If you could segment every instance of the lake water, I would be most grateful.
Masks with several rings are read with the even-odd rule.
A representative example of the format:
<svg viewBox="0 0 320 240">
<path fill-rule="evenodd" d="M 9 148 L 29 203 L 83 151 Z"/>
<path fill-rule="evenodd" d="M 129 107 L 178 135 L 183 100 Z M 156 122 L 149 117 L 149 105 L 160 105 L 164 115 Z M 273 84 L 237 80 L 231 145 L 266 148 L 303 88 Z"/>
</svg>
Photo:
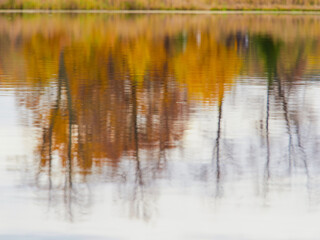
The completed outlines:
<svg viewBox="0 0 320 240">
<path fill-rule="evenodd" d="M 0 239 L 78 239 L 83 240 L 108 239 L 236 240 L 279 239 L 284 240 L 319 239 L 320 189 L 320 15 L 244 14 L 193 15 L 183 14 L 57 14 L 0 14 Z"/>
</svg>

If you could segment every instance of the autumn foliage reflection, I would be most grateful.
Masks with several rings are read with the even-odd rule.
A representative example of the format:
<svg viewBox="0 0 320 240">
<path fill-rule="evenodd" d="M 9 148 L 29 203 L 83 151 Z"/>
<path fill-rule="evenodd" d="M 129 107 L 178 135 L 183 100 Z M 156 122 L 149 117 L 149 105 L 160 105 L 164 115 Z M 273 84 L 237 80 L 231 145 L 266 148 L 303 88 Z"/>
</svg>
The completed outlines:
<svg viewBox="0 0 320 240">
<path fill-rule="evenodd" d="M 140 75 L 131 74 L 130 65 L 125 61 L 121 63 L 112 53 L 93 48 L 89 54 L 93 54 L 92 58 L 79 58 L 72 48 L 66 47 L 60 51 L 58 78 L 58 84 L 52 88 L 56 89 L 55 100 L 51 102 L 50 111 L 41 110 L 41 123 L 43 130 L 43 141 L 39 146 L 43 166 L 50 163 L 53 151 L 57 152 L 64 167 L 71 161 L 75 161 L 76 166 L 79 166 L 83 173 L 87 173 L 93 165 L 100 166 L 104 161 L 115 167 L 122 156 L 135 156 L 139 148 L 148 149 L 153 149 L 159 146 L 166 148 L 175 146 L 177 141 L 182 137 L 183 125 L 179 123 L 185 116 L 187 109 L 185 94 L 167 77 L 161 78 L 149 74 L 148 81 L 144 82 Z M 118 67 L 122 70 L 120 74 Z M 142 74 L 142 78 L 147 77 Z"/>
<path fill-rule="evenodd" d="M 214 35 L 212 31 L 202 27 L 196 31 L 195 27 L 200 23 L 197 19 L 190 27 L 190 31 L 185 33 L 181 18 L 170 19 L 170 25 L 160 31 L 152 31 L 154 26 L 159 26 L 166 21 L 158 17 L 153 18 L 120 19 L 107 21 L 89 22 L 84 26 L 76 25 L 71 31 L 62 26 L 59 17 L 55 26 L 53 21 L 46 22 L 48 29 L 35 26 L 26 32 L 23 28 L 17 34 L 24 40 L 20 43 L 17 36 L 8 34 L 17 44 L 7 49 L 23 59 L 22 70 L 18 71 L 15 77 L 23 77 L 25 81 L 21 87 L 26 84 L 33 88 L 38 87 L 36 91 L 26 92 L 19 97 L 22 104 L 32 112 L 33 124 L 42 129 L 37 152 L 41 160 L 41 169 L 51 169 L 53 158 L 57 156 L 62 166 L 71 169 L 71 165 L 79 167 L 81 174 L 88 174 L 94 166 L 99 167 L 106 163 L 116 168 L 122 157 L 136 157 L 138 149 L 146 149 L 149 156 L 162 155 L 162 151 L 176 146 L 182 138 L 190 106 L 189 101 L 193 99 L 200 99 L 211 102 L 221 101 L 224 91 L 229 90 L 236 74 L 240 71 L 241 62 L 237 54 L 237 45 L 228 46 Z M 134 28 L 129 30 L 128 25 Z M 20 26 L 15 23 L 14 27 Z"/>
<path fill-rule="evenodd" d="M 239 123 L 231 118 L 230 112 L 247 111 L 257 108 L 263 112 L 258 120 L 260 128 L 257 139 L 265 143 L 266 151 L 266 176 L 271 176 L 272 164 L 271 123 L 284 120 L 290 147 L 295 133 L 303 126 L 299 122 L 298 110 L 294 110 L 294 88 L 303 76 L 317 70 L 319 65 L 316 55 L 319 51 L 318 42 L 314 40 L 319 34 L 320 18 L 306 15 L 303 21 L 297 16 L 277 16 L 277 26 L 273 17 L 265 15 L 260 16 L 191 16 L 89 15 L 70 16 L 56 15 L 51 18 L 47 16 L 29 18 L 10 15 L 9 19 L 0 17 L 0 57 L 1 85 L 14 90 L 24 117 L 24 124 L 28 123 L 37 130 L 36 148 L 37 184 L 43 187 L 63 186 L 71 191 L 77 183 L 87 183 L 91 177 L 98 178 L 105 175 L 108 181 L 125 183 L 119 185 L 127 187 L 124 195 L 130 198 L 134 215 L 150 216 L 147 209 L 139 210 L 142 205 L 147 206 L 148 186 L 170 172 L 167 168 L 171 153 L 184 146 L 186 131 L 190 129 L 198 112 L 206 116 L 215 113 L 208 121 L 211 125 L 207 129 L 213 153 L 209 156 L 211 163 L 204 172 L 214 169 L 217 196 L 221 196 L 223 182 L 229 159 L 239 157 L 234 150 L 239 142 L 231 141 L 235 136 L 227 136 Z M 247 93 L 234 90 L 236 83 L 238 88 L 262 86 L 267 90 L 248 105 L 238 110 Z M 310 35 L 300 34 L 307 27 L 312 30 L 305 32 Z M 252 149 L 259 149 L 254 141 Z M 298 149 L 302 149 L 304 145 L 299 143 Z M 206 179 L 203 173 L 199 178 Z M 156 187 L 148 190 L 156 191 Z"/>
</svg>

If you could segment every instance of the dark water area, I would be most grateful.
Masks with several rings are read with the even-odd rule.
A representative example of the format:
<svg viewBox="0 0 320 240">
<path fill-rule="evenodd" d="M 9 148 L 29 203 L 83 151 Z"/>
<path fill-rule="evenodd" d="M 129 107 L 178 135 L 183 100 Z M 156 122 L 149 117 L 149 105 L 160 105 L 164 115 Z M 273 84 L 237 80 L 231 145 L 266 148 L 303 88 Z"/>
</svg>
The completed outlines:
<svg viewBox="0 0 320 240">
<path fill-rule="evenodd" d="M 260 15 L 254 14 L 204 15 L 153 14 L 4 14 L 0 18 L 0 144 L 0 239 L 222 239 L 319 239 L 320 230 L 316 223 L 320 215 L 320 104 L 320 15 Z"/>
</svg>

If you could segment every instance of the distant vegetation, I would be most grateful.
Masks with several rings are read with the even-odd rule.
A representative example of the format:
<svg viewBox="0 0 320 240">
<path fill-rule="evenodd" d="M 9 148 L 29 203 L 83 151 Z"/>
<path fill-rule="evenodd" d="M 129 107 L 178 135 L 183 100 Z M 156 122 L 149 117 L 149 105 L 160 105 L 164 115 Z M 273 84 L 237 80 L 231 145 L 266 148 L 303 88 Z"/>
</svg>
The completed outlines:
<svg viewBox="0 0 320 240">
<path fill-rule="evenodd" d="M 313 10 L 320 10 L 320 0 L 0 0 L 0 9 L 36 9 L 57 10 L 61 9 L 66 10 L 147 10 L 304 10 L 308 11 Z"/>
</svg>

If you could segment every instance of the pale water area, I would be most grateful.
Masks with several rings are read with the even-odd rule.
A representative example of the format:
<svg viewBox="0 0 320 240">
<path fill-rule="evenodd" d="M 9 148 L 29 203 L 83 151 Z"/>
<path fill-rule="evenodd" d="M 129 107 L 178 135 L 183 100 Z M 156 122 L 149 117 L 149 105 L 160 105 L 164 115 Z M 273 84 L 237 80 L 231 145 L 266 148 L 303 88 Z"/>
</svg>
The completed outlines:
<svg viewBox="0 0 320 240">
<path fill-rule="evenodd" d="M 319 217 L 320 211 L 320 15 L 250 14 L 211 15 L 165 14 L 117 14 L 113 13 L 89 14 L 33 14 L 3 13 L 0 19 L 0 239 L 43 239 L 92 240 L 99 239 L 237 240 L 301 240 L 320 239 Z"/>
</svg>

